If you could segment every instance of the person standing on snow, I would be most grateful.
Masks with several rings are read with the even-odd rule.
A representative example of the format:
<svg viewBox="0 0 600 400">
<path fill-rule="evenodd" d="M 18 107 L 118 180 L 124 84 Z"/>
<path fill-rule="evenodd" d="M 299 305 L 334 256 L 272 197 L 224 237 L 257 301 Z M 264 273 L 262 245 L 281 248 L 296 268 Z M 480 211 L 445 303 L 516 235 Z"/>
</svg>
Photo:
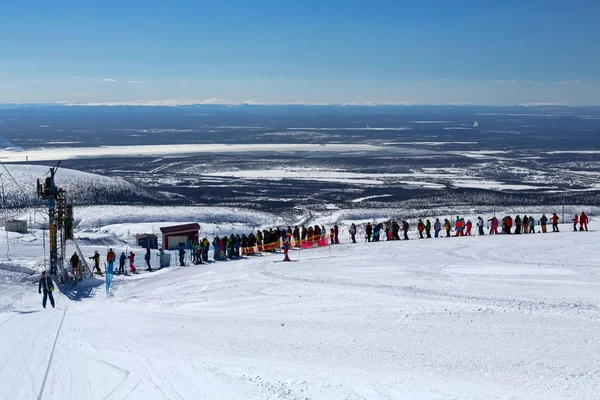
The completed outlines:
<svg viewBox="0 0 600 400">
<path fill-rule="evenodd" d="M 378 242 L 379 241 L 380 229 L 380 225 L 378 224 L 376 224 L 373 230 L 373 240 L 374 242 Z"/>
<path fill-rule="evenodd" d="M 488 220 L 488 222 L 491 222 L 490 235 L 494 234 L 498 235 L 498 230 L 499 222 L 497 218 L 497 217 L 494 216 L 492 219 Z"/>
<path fill-rule="evenodd" d="M 410 227 L 409 223 L 405 220 L 403 220 L 402 223 L 402 227 L 404 235 L 404 240 L 409 240 L 408 233 Z"/>
<path fill-rule="evenodd" d="M 446 237 L 451 237 L 451 233 L 450 235 L 451 229 L 451 224 L 449 220 L 447 219 L 445 219 L 444 224 L 444 228 L 446 231 Z"/>
<path fill-rule="evenodd" d="M 434 237 L 437 238 L 439 237 L 439 232 L 440 234 L 441 228 L 442 228 L 441 223 L 439 220 L 439 218 L 436 218 L 436 220 L 434 224 Z"/>
<path fill-rule="evenodd" d="M 133 273 L 137 272 L 137 271 L 134 265 L 135 253 L 134 255 L 133 251 L 130 251 L 130 253 L 128 257 L 126 258 L 129 260 L 130 272 Z"/>
<path fill-rule="evenodd" d="M 469 219 L 466 224 L 466 236 L 471 236 L 472 224 L 472 223 Z"/>
<path fill-rule="evenodd" d="M 371 237 L 373 230 L 371 223 L 367 223 L 365 230 L 367 242 L 371 242 Z"/>
<path fill-rule="evenodd" d="M 106 258 L 108 265 L 108 269 L 114 271 L 114 264 L 116 260 L 116 255 L 114 252 L 112 248 L 110 248 L 107 254 Z"/>
<path fill-rule="evenodd" d="M 431 238 L 431 223 L 429 219 L 427 219 L 425 224 L 425 228 L 426 236 L 427 238 Z"/>
<path fill-rule="evenodd" d="M 285 256 L 283 261 L 291 261 L 291 260 L 288 253 L 291 246 L 291 233 L 288 232 L 284 241 L 283 246 L 284 256 Z"/>
<path fill-rule="evenodd" d="M 185 266 L 184 257 L 185 259 L 186 252 L 184 246 L 180 246 L 179 249 L 178 253 L 179 257 L 180 266 Z"/>
<path fill-rule="evenodd" d="M 93 253 L 95 254 L 91 257 L 88 257 L 94 261 L 94 265 L 95 273 L 97 274 L 101 274 L 102 272 L 99 266 L 100 259 L 100 255 L 98 251 L 97 250 Z"/>
<path fill-rule="evenodd" d="M 72 274 L 74 278 L 76 277 L 80 277 L 79 264 L 79 260 L 80 262 L 77 252 L 74 252 L 74 253 L 70 259 L 70 262 L 72 270 Z"/>
<path fill-rule="evenodd" d="M 523 232 L 523 234 L 528 234 L 529 232 L 529 219 L 525 214 L 522 220 Z"/>
<path fill-rule="evenodd" d="M 127 257 L 124 251 L 122 253 L 119 260 L 119 265 L 118 274 L 124 274 L 125 272 L 124 268 Z"/>
<path fill-rule="evenodd" d="M 519 215 L 517 215 L 514 221 L 515 227 L 515 234 L 521 234 L 521 229 L 522 223 L 521 219 Z"/>
<path fill-rule="evenodd" d="M 146 270 L 151 272 L 152 271 L 151 262 L 151 251 L 149 247 L 146 249 L 146 253 L 144 258 L 146 262 L 147 268 Z"/>
<path fill-rule="evenodd" d="M 540 221 L 542 232 L 543 233 L 547 233 L 547 226 L 548 218 L 547 218 L 544 213 L 540 219 Z"/>
<path fill-rule="evenodd" d="M 532 216 L 530 216 L 529 219 L 529 233 L 535 233 L 535 218 Z"/>
<path fill-rule="evenodd" d="M 356 227 L 354 223 L 352 223 L 349 232 L 351 237 L 352 243 L 356 243 L 356 239 L 355 238 L 357 231 Z"/>
<path fill-rule="evenodd" d="M 161 248 L 159 248 L 159 254 L 158 252 L 159 262 L 159 269 L 162 269 L 164 266 L 164 257 L 165 253 L 163 249 Z"/>
<path fill-rule="evenodd" d="M 55 308 L 55 303 L 52 292 L 54 290 L 54 286 L 51 278 L 46 276 L 46 272 L 42 270 L 41 278 L 39 282 L 38 292 L 41 294 L 43 289 L 43 298 L 42 302 L 43 308 L 46 308 L 47 298 L 49 297 L 52 308 Z"/>
<path fill-rule="evenodd" d="M 559 232 L 558 222 L 560 218 L 558 216 L 556 213 L 553 213 L 553 215 L 551 218 L 553 228 L 553 232 Z"/>
<path fill-rule="evenodd" d="M 579 219 L 580 223 L 580 231 L 583 231 L 585 228 L 585 231 L 588 231 L 588 217 L 583 210 Z"/>
<path fill-rule="evenodd" d="M 484 221 L 482 217 L 480 216 L 479 215 L 477 224 L 478 228 L 478 234 L 480 235 L 484 235 Z"/>
<path fill-rule="evenodd" d="M 573 231 L 578 231 L 577 224 L 578 226 L 579 220 L 579 219 L 578 215 L 575 215 L 572 221 L 573 221 Z"/>
<path fill-rule="evenodd" d="M 455 230 L 455 237 L 462 236 L 464 236 L 464 232 L 463 232 L 465 224 L 464 219 L 463 219 L 458 216 L 456 217 Z"/>
<path fill-rule="evenodd" d="M 417 228 L 419 233 L 419 239 L 423 239 L 423 232 L 425 228 L 425 225 L 421 219 L 419 219 L 417 224 Z"/>
</svg>

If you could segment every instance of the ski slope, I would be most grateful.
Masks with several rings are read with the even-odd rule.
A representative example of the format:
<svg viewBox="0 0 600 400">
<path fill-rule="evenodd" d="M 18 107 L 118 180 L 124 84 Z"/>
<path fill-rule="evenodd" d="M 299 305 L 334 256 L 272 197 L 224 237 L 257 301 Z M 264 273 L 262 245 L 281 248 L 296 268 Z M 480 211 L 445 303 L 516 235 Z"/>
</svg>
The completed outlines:
<svg viewBox="0 0 600 400">
<path fill-rule="evenodd" d="M 199 266 L 177 267 L 130 277 L 115 276 L 111 297 L 107 297 L 104 288 L 89 285 L 67 295 L 57 293 L 57 309 L 42 309 L 36 285 L 38 274 L 0 268 L 0 334 L 2 341 L 0 348 L 0 399 L 445 399 L 598 399 L 600 383 L 600 232 L 569 232 L 565 224 L 559 234 L 514 235 L 350 244 L 292 253 L 293 263 L 272 262 L 284 258 L 278 254 Z M 25 251 L 25 244 L 12 251 Z"/>
</svg>

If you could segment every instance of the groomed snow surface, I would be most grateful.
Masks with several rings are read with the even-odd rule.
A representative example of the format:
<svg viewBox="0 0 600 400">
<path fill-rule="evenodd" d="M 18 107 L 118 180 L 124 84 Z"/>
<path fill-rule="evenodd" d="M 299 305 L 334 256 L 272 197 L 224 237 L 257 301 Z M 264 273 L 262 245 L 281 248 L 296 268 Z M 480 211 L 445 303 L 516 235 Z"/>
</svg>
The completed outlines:
<svg viewBox="0 0 600 400">
<path fill-rule="evenodd" d="M 12 399 L 530 399 L 598 399 L 600 387 L 600 233 L 570 232 L 565 224 L 559 234 L 459 238 L 349 244 L 292 253 L 293 263 L 274 262 L 283 258 L 281 254 L 257 256 L 241 260 L 167 269 L 127 277 L 115 276 L 111 297 L 107 297 L 103 285 L 93 289 L 89 283 L 67 294 L 56 291 L 57 309 L 42 309 L 36 283 L 39 276 L 28 268 L 0 267 L 0 399 Z M 41 255 L 39 237 L 12 235 L 10 251 L 26 260 L 29 252 Z M 95 248 L 89 245 L 82 250 L 88 255 Z"/>
</svg>

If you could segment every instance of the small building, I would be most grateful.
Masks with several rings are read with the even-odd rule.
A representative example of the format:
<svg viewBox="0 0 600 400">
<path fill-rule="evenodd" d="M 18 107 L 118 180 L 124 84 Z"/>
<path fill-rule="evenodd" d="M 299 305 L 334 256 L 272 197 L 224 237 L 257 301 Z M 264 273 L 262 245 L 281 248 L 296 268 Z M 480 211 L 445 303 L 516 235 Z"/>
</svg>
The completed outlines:
<svg viewBox="0 0 600 400">
<path fill-rule="evenodd" d="M 5 224 L 5 230 L 9 232 L 15 232 L 24 234 L 28 232 L 27 224 L 27 220 L 8 220 Z"/>
<path fill-rule="evenodd" d="M 189 242 L 197 242 L 199 238 L 200 225 L 196 223 L 187 224 L 160 228 L 162 235 L 162 245 L 165 250 L 177 249 L 181 246 L 187 246 Z"/>
<path fill-rule="evenodd" d="M 136 242 L 137 246 L 144 248 L 157 249 L 158 247 L 158 239 L 157 235 L 151 234 L 140 234 L 136 235 Z"/>
</svg>

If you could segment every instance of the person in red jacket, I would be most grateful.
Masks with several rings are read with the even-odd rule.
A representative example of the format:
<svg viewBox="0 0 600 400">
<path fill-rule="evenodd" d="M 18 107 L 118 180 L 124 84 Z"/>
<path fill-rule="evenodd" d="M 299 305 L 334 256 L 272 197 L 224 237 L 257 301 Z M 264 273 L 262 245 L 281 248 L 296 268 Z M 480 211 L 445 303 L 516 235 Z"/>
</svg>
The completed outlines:
<svg viewBox="0 0 600 400">
<path fill-rule="evenodd" d="M 465 235 L 467 236 L 471 236 L 472 223 L 469 219 L 466 224 L 466 231 Z"/>
<path fill-rule="evenodd" d="M 578 230 L 583 231 L 585 228 L 585 231 L 588 231 L 588 216 L 584 213 L 586 212 L 582 212 L 580 217 L 579 219 L 580 225 L 580 229 Z"/>
<path fill-rule="evenodd" d="M 511 230 L 513 225 L 513 220 L 511 216 L 508 216 L 506 220 L 507 234 L 511 234 Z"/>
<path fill-rule="evenodd" d="M 575 215 L 573 219 L 573 231 L 577 231 L 578 230 L 577 227 L 579 221 L 578 216 L 579 215 Z"/>
<path fill-rule="evenodd" d="M 556 213 L 553 213 L 553 215 L 551 218 L 552 223 L 553 227 L 553 232 L 559 232 L 558 223 L 559 219 L 560 219 Z"/>
<path fill-rule="evenodd" d="M 137 271 L 134 264 L 135 256 L 134 252 L 130 250 L 130 254 L 127 258 L 129 261 L 130 268 L 130 272 L 134 273 L 137 272 Z"/>
</svg>

